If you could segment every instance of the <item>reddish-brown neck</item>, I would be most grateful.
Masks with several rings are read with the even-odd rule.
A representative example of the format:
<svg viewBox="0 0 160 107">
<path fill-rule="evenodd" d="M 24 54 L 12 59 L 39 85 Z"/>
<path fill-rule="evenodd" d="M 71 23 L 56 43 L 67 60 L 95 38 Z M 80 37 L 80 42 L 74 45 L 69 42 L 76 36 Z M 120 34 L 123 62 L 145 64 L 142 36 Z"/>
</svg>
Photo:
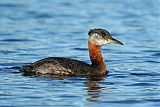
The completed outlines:
<svg viewBox="0 0 160 107">
<path fill-rule="evenodd" d="M 99 70 L 101 74 L 105 74 L 106 70 L 106 67 L 105 62 L 102 56 L 101 51 L 101 46 L 95 44 L 90 41 L 88 43 L 89 49 L 89 53 L 92 64 L 92 66 Z"/>
</svg>

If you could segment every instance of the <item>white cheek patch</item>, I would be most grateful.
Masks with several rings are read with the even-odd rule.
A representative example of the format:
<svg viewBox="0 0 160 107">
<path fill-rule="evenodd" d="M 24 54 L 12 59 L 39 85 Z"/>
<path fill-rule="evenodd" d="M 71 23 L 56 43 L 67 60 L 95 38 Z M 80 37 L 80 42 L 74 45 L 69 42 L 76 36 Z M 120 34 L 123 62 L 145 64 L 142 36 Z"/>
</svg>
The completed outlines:
<svg viewBox="0 0 160 107">
<path fill-rule="evenodd" d="M 113 40 L 109 39 L 105 41 L 107 42 L 105 43 L 109 44 L 113 43 Z"/>
<path fill-rule="evenodd" d="M 94 34 L 90 37 L 90 41 L 97 45 L 102 45 L 107 43 L 107 40 L 103 39 L 102 37 L 95 33 L 96 34 Z"/>
<path fill-rule="evenodd" d="M 101 45 L 106 44 L 106 40 L 102 39 L 101 40 L 97 40 L 96 44 L 97 43 L 99 45 Z"/>
</svg>

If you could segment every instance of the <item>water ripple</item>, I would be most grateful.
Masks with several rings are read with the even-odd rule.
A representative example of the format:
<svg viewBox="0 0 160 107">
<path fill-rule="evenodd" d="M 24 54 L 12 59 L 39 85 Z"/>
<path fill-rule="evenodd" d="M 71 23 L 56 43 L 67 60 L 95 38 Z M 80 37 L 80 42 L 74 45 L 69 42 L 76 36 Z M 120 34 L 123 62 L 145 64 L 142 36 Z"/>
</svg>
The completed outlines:
<svg viewBox="0 0 160 107">
<path fill-rule="evenodd" d="M 27 41 L 33 41 L 35 40 L 27 39 L 4 39 L 0 40 L 0 41 L 11 42 L 27 42 L 25 41 L 29 42 Z"/>
<path fill-rule="evenodd" d="M 95 107 L 104 107 L 108 106 L 117 107 L 128 107 L 132 106 L 141 107 L 159 107 L 160 97 L 159 99 L 160 91 L 159 85 L 160 77 L 160 62 L 159 58 L 160 56 L 159 41 L 158 36 L 160 35 L 157 20 L 158 22 L 159 10 L 159 0 L 153 0 L 128 0 L 103 0 L 71 0 L 73 1 L 61 0 L 0 0 L 0 79 L 0 106 L 14 106 L 18 107 L 27 106 L 58 106 L 62 107 L 66 106 L 73 107 L 82 107 L 86 106 Z M 109 31 L 113 37 L 123 42 L 124 46 L 112 45 L 103 46 L 102 49 L 103 56 L 106 63 L 109 74 L 103 77 L 81 77 L 43 76 L 24 75 L 19 71 L 20 67 L 31 63 L 46 57 L 55 56 L 60 56 L 85 61 L 86 63 L 90 63 L 87 44 L 88 34 L 88 30 L 95 28 L 103 28 Z"/>
<path fill-rule="evenodd" d="M 15 3 L 16 4 L 10 3 L 0 3 L 0 8 L 16 8 L 23 7 L 26 6 L 21 4 L 17 4 Z"/>
<path fill-rule="evenodd" d="M 151 83 L 133 83 L 135 84 L 130 84 L 125 86 L 143 86 L 141 87 L 146 86 L 144 87 L 151 86 L 159 86 L 159 85 Z"/>
</svg>

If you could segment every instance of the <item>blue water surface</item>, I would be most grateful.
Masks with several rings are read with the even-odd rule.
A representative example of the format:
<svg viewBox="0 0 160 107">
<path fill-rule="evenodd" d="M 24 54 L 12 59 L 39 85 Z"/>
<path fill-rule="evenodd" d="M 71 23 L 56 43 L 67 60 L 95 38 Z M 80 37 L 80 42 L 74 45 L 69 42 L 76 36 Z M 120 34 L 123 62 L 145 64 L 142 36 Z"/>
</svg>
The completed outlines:
<svg viewBox="0 0 160 107">
<path fill-rule="evenodd" d="M 0 0 L 0 106 L 26 107 L 31 106 L 73 107 L 160 107 L 160 25 L 160 0 Z M 67 57 L 83 61 L 90 64 L 90 58 L 89 60 L 87 42 L 88 36 L 87 34 L 90 28 L 102 28 L 106 29 L 111 33 L 113 37 L 123 42 L 125 46 L 113 45 L 107 45 L 102 47 L 102 51 L 109 71 L 109 74 L 102 78 L 79 77 L 61 78 L 26 76 L 22 75 L 18 70 L 13 68 L 22 66 L 46 57 L 55 56 Z"/>
</svg>

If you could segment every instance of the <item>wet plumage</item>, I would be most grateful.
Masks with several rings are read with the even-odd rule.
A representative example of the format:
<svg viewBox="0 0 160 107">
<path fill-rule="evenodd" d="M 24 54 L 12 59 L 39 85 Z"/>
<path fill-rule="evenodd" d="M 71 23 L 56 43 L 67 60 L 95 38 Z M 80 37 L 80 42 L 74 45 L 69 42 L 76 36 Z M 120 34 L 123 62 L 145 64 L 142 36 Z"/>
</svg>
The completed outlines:
<svg viewBox="0 0 160 107">
<path fill-rule="evenodd" d="M 50 58 L 46 58 L 36 62 L 30 65 L 26 66 L 21 69 L 21 71 L 26 72 L 31 72 L 37 74 L 44 74 L 61 75 L 91 75 L 91 73 L 95 73 L 96 72 L 95 68 L 94 68 L 90 65 L 83 62 L 77 60 L 64 58 L 60 57 L 48 57 Z M 90 72 L 91 71 L 93 72 Z"/>
</svg>

